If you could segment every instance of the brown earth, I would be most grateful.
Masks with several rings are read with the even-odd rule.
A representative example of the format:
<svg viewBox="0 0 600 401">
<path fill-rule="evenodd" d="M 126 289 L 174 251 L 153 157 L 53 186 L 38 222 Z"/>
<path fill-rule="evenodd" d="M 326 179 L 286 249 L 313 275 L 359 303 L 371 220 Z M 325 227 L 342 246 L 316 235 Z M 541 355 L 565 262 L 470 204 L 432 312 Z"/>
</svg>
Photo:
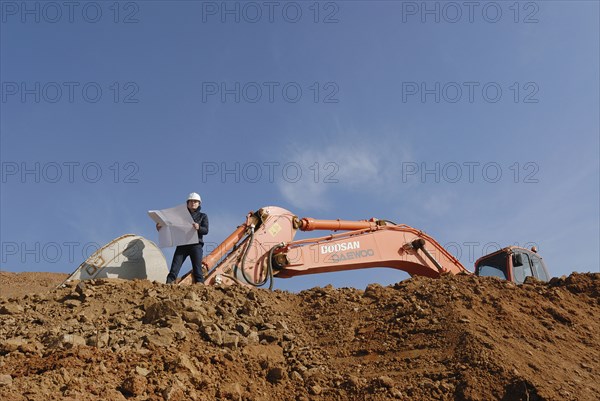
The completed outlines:
<svg viewBox="0 0 600 401">
<path fill-rule="evenodd" d="M 63 282 L 70 275 L 59 273 L 37 273 L 31 272 L 13 273 L 0 271 L 0 297 L 8 298 L 47 292 Z"/>
<path fill-rule="evenodd" d="M 98 280 L 70 284 L 57 290 L 51 288 L 65 279 L 62 275 L 0 273 L 0 401 L 26 400 L 227 400 L 260 401 L 283 400 L 595 400 L 600 400 L 600 273 L 574 274 L 547 283 L 531 282 L 519 286 L 493 278 L 449 276 L 436 280 L 418 277 L 387 287 L 372 285 L 365 290 L 316 288 L 296 294 L 236 287 L 175 287 L 143 281 Z"/>
</svg>

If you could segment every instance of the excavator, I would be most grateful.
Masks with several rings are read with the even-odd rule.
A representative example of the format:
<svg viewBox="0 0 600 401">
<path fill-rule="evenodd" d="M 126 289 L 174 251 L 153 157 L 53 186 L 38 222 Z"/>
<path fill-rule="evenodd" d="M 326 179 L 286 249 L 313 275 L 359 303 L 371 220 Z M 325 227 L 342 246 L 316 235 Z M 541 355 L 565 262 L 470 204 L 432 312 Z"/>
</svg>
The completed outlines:
<svg viewBox="0 0 600 401">
<path fill-rule="evenodd" d="M 269 206 L 247 214 L 245 221 L 219 245 L 203 258 L 203 266 L 207 272 L 204 285 L 228 285 L 239 284 L 247 286 L 260 287 L 267 285 L 272 289 L 274 278 L 290 278 L 294 276 L 379 267 L 399 269 L 412 275 L 436 278 L 446 274 L 473 274 L 480 276 L 494 276 L 520 284 L 529 276 L 545 282 L 549 277 L 545 264 L 535 248 L 527 249 L 515 246 L 510 246 L 479 258 L 475 263 L 474 273 L 465 268 L 457 259 L 434 239 L 425 233 L 410 226 L 373 218 L 366 220 L 321 220 L 310 218 L 300 218 L 284 208 Z M 306 232 L 319 230 L 329 232 L 322 236 L 293 240 L 298 230 Z M 179 285 L 193 285 L 191 270 L 180 279 Z"/>
</svg>

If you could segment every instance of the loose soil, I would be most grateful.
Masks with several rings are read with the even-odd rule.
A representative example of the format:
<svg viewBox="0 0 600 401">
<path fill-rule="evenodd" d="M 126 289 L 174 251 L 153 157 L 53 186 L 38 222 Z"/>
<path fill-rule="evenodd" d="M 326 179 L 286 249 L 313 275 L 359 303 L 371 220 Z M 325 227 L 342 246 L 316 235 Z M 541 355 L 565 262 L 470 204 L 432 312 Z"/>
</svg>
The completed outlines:
<svg viewBox="0 0 600 401">
<path fill-rule="evenodd" d="M 439 279 L 417 277 L 386 287 L 371 285 L 364 290 L 327 287 L 310 289 L 297 294 L 239 287 L 170 286 L 142 280 L 128 281 L 106 279 L 77 282 L 55 289 L 67 276 L 48 273 L 0 273 L 0 401 L 95 400 L 240 400 L 244 401 L 317 400 L 559 400 L 598 401 L 600 397 L 600 273 L 576 274 L 542 283 L 534 281 L 519 285 L 497 279 L 466 276 L 446 276 Z"/>
</svg>

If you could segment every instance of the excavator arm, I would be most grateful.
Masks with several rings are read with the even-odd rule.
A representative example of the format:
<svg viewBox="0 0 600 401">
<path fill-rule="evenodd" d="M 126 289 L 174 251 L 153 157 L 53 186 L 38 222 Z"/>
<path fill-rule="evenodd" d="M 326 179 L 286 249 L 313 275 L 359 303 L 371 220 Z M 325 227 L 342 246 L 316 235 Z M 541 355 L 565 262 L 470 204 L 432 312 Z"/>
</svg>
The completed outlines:
<svg viewBox="0 0 600 401">
<path fill-rule="evenodd" d="M 209 272 L 204 280 L 206 285 L 240 283 L 244 285 L 261 286 L 269 282 L 272 288 L 273 277 L 286 278 L 302 275 L 378 267 L 387 267 L 402 270 L 412 275 L 435 277 L 448 273 L 456 274 L 469 272 L 458 260 L 427 234 L 406 225 L 398 225 L 385 220 L 372 219 L 359 221 L 337 220 L 320 220 L 309 218 L 299 218 L 289 211 L 278 207 L 270 206 L 248 214 L 244 223 L 203 259 L 203 263 Z M 321 230 L 331 232 L 327 235 L 293 241 L 298 230 L 305 231 Z M 180 284 L 192 284 L 192 276 L 190 272 L 181 279 Z"/>
<path fill-rule="evenodd" d="M 279 248 L 274 254 L 274 268 L 278 272 L 277 277 L 292 277 L 298 275 L 342 271 L 375 267 L 386 267 L 402 270 L 412 275 L 436 277 L 449 272 L 456 274 L 467 271 L 459 262 L 433 239 L 424 233 L 405 225 L 391 225 L 387 223 L 382 225 L 377 224 L 372 227 L 343 232 L 322 237 L 292 242 Z"/>
</svg>

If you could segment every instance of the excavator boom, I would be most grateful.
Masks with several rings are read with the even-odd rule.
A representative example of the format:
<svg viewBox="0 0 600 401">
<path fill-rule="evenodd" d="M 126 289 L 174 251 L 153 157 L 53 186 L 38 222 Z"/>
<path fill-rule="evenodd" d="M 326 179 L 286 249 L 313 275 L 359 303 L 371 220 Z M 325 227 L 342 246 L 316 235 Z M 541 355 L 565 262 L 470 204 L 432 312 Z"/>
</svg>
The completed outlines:
<svg viewBox="0 0 600 401">
<path fill-rule="evenodd" d="M 278 207 L 270 206 L 248 214 L 245 222 L 241 225 L 222 243 L 202 260 L 209 272 L 205 279 L 205 285 L 241 283 L 245 285 L 262 286 L 274 277 L 287 278 L 301 275 L 379 267 L 387 267 L 402 270 L 412 275 L 436 277 L 446 273 L 468 273 L 467 269 L 435 240 L 423 232 L 406 225 L 397 225 L 384 220 L 373 219 L 360 221 L 338 220 L 320 220 L 309 218 L 299 218 L 289 211 Z M 293 241 L 297 230 L 305 231 L 324 230 L 336 232 L 324 236 Z M 179 283 L 192 284 L 192 277 L 189 272 Z"/>
</svg>

